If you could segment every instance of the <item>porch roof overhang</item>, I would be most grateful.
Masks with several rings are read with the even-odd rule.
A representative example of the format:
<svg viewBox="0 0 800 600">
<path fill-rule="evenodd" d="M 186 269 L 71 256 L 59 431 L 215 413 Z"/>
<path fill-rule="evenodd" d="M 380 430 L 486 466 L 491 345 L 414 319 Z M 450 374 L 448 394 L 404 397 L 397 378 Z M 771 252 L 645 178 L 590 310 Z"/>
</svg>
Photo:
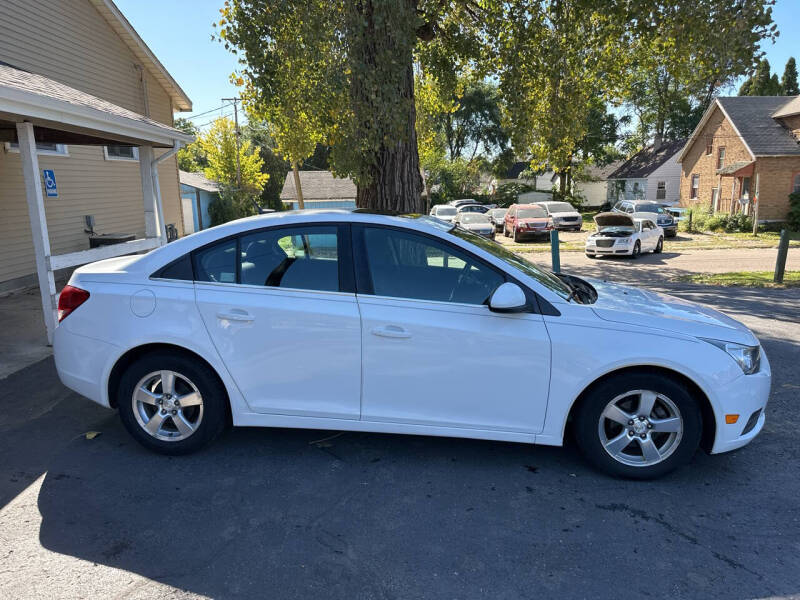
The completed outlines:
<svg viewBox="0 0 800 600">
<path fill-rule="evenodd" d="M 738 161 L 717 170 L 716 173 L 722 176 L 726 176 L 747 177 L 752 175 L 754 170 L 755 161 Z"/>
<path fill-rule="evenodd" d="M 36 139 L 43 142 L 88 145 L 100 145 L 115 144 L 136 146 L 147 145 L 158 148 L 171 148 L 194 141 L 193 136 L 112 103 L 75 89 L 43 76 L 0 64 L 0 142 L 18 142 L 15 124 L 19 122 L 30 122 L 34 127 Z"/>
</svg>

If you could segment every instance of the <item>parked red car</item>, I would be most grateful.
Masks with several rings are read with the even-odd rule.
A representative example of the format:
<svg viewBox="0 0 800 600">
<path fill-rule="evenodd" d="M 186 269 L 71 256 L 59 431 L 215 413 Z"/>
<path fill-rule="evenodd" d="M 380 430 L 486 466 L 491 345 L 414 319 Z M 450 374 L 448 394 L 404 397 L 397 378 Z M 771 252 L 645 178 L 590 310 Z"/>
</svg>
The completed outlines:
<svg viewBox="0 0 800 600">
<path fill-rule="evenodd" d="M 505 216 L 503 232 L 506 237 L 513 236 L 514 241 L 520 241 L 524 238 L 540 238 L 545 236 L 549 236 L 549 232 L 553 229 L 553 221 L 542 207 L 536 204 L 514 204 L 508 210 Z"/>
</svg>

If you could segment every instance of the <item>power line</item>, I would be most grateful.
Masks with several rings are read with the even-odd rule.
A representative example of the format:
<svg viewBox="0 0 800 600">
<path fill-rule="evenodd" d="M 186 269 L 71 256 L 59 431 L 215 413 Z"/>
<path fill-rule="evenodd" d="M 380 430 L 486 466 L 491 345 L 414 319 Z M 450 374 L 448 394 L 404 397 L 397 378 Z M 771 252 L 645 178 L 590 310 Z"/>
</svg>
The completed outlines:
<svg viewBox="0 0 800 600">
<path fill-rule="evenodd" d="M 230 103 L 227 103 L 215 108 L 211 109 L 207 111 L 191 115 L 191 116 L 187 117 L 188 120 L 194 119 L 200 116 L 202 116 L 222 109 L 230 105 Z"/>
</svg>

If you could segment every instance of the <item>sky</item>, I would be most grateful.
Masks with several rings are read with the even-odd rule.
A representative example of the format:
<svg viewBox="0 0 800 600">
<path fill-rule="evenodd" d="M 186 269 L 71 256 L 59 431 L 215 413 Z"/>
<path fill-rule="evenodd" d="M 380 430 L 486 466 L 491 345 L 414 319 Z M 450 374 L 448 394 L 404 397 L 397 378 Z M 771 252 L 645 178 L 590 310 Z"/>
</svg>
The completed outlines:
<svg viewBox="0 0 800 600">
<path fill-rule="evenodd" d="M 238 67 L 237 59 L 218 42 L 210 40 L 213 30 L 212 23 L 220 19 L 219 10 L 223 0 L 115 0 L 116 4 L 151 49 L 193 102 L 193 112 L 179 115 L 185 117 L 198 116 L 192 120 L 203 129 L 215 118 L 221 115 L 232 115 L 232 106 L 221 108 L 223 97 L 229 98 L 237 95 L 237 88 L 229 82 L 229 77 Z M 800 0 L 778 0 L 773 11 L 773 18 L 777 25 L 780 35 L 775 43 L 767 42 L 763 47 L 774 72 L 781 76 L 786 62 L 791 55 L 800 60 L 800 38 L 796 34 L 800 20 Z M 735 94 L 741 81 L 724 93 Z"/>
</svg>

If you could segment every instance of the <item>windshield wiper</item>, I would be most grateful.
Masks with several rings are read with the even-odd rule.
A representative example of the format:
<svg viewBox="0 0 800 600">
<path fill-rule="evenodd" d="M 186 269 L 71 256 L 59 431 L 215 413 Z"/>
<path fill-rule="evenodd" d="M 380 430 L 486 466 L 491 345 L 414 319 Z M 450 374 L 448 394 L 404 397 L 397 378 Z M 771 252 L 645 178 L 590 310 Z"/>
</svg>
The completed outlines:
<svg viewBox="0 0 800 600">
<path fill-rule="evenodd" d="M 567 301 L 569 302 L 573 299 L 580 300 L 580 291 L 578 287 L 569 280 L 569 276 L 562 275 L 561 273 L 553 273 L 559 280 L 569 288 L 570 293 L 567 297 Z"/>
</svg>

